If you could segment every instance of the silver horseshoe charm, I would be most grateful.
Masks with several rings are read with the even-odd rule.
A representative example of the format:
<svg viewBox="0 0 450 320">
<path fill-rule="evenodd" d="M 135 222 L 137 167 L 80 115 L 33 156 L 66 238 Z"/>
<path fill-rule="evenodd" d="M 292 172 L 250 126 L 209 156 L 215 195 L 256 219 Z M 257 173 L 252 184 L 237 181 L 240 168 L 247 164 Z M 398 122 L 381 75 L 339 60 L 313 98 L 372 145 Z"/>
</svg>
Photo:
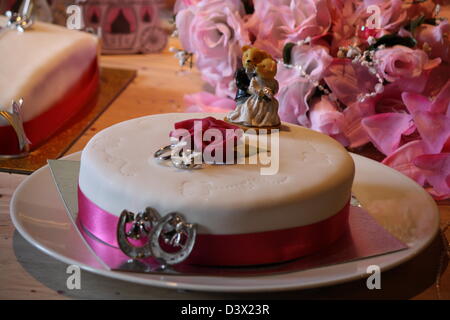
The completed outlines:
<svg viewBox="0 0 450 320">
<path fill-rule="evenodd" d="M 135 214 L 127 210 L 123 210 L 119 218 L 119 222 L 117 228 L 117 240 L 120 250 L 132 259 L 143 259 L 151 256 L 152 254 L 151 248 L 149 242 L 139 247 L 132 245 L 128 240 L 128 238 L 135 239 L 140 239 L 142 235 L 147 237 L 159 219 L 158 213 L 153 208 L 146 208 L 146 211 L 142 213 L 138 213 L 135 218 Z M 126 223 L 133 223 L 132 227 L 127 233 L 126 228 Z"/>
<path fill-rule="evenodd" d="M 150 240 L 150 245 L 153 257 L 160 261 L 162 265 L 172 265 L 177 264 L 185 260 L 191 252 L 195 243 L 197 233 L 195 224 L 186 223 L 182 216 L 176 213 L 171 213 L 166 215 L 151 232 L 149 236 Z M 180 247 L 179 251 L 172 253 L 170 253 L 161 248 L 160 241 L 161 237 L 164 242 L 175 247 Z M 183 235 L 185 237 L 185 241 L 183 244 Z"/>
<path fill-rule="evenodd" d="M 180 214 L 175 213 L 171 213 L 161 218 L 155 209 L 148 207 L 144 212 L 135 214 L 127 210 L 123 210 L 119 218 L 117 229 L 117 240 L 120 250 L 129 257 L 133 259 L 143 259 L 152 257 L 159 261 L 162 269 L 169 265 L 178 264 L 186 259 L 192 251 L 196 238 L 196 225 L 187 223 Z M 135 246 L 130 243 L 128 239 L 140 239 L 144 236 L 148 238 L 146 243 L 142 246 Z M 171 253 L 164 250 L 160 244 L 161 239 L 166 244 L 176 248 L 181 248 L 178 251 Z M 126 224 L 132 223 L 131 229 L 126 232 Z"/>
</svg>

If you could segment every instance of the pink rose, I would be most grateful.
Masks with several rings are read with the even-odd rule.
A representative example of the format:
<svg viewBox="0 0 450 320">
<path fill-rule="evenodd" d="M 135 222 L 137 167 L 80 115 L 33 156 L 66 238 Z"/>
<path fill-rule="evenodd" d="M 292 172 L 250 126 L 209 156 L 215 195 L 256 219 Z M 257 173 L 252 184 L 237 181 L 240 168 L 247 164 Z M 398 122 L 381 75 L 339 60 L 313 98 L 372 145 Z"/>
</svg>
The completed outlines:
<svg viewBox="0 0 450 320">
<path fill-rule="evenodd" d="M 352 63 L 351 59 L 341 59 L 335 58 L 327 69 L 327 71 L 324 77 L 326 83 L 337 98 L 341 102 L 346 106 L 350 106 L 358 101 L 359 96 L 373 91 L 377 82 L 376 77 L 369 72 L 367 68 L 362 66 L 359 64 Z"/>
<path fill-rule="evenodd" d="M 375 5 L 379 7 L 381 12 L 379 29 L 383 30 L 384 33 L 396 33 L 405 22 L 407 18 L 407 12 L 403 9 L 403 0 L 364 0 L 364 4 L 365 12 L 363 15 L 363 19 L 366 20 L 374 13 L 368 13 L 367 8 L 372 5 Z"/>
<path fill-rule="evenodd" d="M 283 45 L 288 41 L 295 42 L 302 40 L 308 37 L 317 37 L 326 34 L 331 24 L 331 19 L 326 0 L 267 0 L 265 1 L 254 1 L 255 11 L 246 25 L 249 30 L 256 38 L 254 45 L 268 51 L 271 54 L 276 57 L 281 57 Z"/>
<path fill-rule="evenodd" d="M 319 44 L 315 45 L 298 45 L 294 46 L 291 52 L 291 64 L 296 66 L 300 65 L 305 72 L 312 78 L 310 79 L 318 81 L 321 80 L 326 70 L 333 60 L 333 59 L 329 54 L 329 48 L 324 45 Z M 280 75 L 281 79 L 283 76 L 281 73 Z"/>
<path fill-rule="evenodd" d="M 354 64 L 348 59 L 335 59 L 329 67 L 325 77 L 326 82 L 338 100 L 346 107 L 343 112 L 345 125 L 343 129 L 343 133 L 349 141 L 351 148 L 359 147 L 371 141 L 382 153 L 389 154 L 398 146 L 403 135 L 410 136 L 416 128 L 409 125 L 409 119 L 393 113 L 407 113 L 407 109 L 402 100 L 401 94 L 406 91 L 422 93 L 427 83 L 428 73 L 423 73 L 420 77 L 402 80 L 385 85 L 382 92 L 362 102 L 358 101 L 358 96 L 373 91 L 377 82 L 375 77 L 368 72 L 367 68 Z M 382 117 L 378 114 L 390 114 Z"/>
<path fill-rule="evenodd" d="M 387 81 L 392 82 L 402 79 L 409 78 L 414 78 L 420 76 L 424 70 L 429 70 L 439 65 L 441 60 L 437 58 L 429 61 L 427 54 L 422 50 L 417 49 L 415 50 L 401 45 L 397 45 L 393 47 L 379 50 L 376 52 L 374 57 L 376 61 L 378 71 Z"/>
<path fill-rule="evenodd" d="M 335 102 L 329 100 L 328 96 L 321 96 L 320 98 L 316 98 L 311 101 L 311 107 L 309 113 L 309 117 L 311 124 L 310 128 L 328 135 L 334 138 L 342 144 L 342 145 L 347 146 L 349 145 L 349 141 L 344 133 L 346 125 L 343 113 L 340 112 Z"/>
<path fill-rule="evenodd" d="M 174 13 L 176 14 L 180 11 L 190 6 L 195 5 L 201 1 L 202 0 L 176 0 L 175 4 L 174 5 Z"/>
<path fill-rule="evenodd" d="M 347 46 L 356 43 L 365 43 L 369 34 L 378 38 L 384 35 L 395 33 L 404 25 L 407 18 L 407 14 L 403 7 L 403 2 L 400 0 L 352 0 L 348 1 L 336 0 L 331 0 L 330 6 L 334 8 L 332 12 L 333 19 L 332 36 L 333 34 L 332 47 L 332 51 L 335 53 L 340 46 Z M 375 29 L 367 29 L 361 33 L 361 27 L 366 26 L 368 22 L 376 22 L 371 16 L 375 13 L 366 11 L 370 5 L 377 5 L 381 12 L 379 24 Z M 369 24 L 368 28 L 373 28 Z"/>
<path fill-rule="evenodd" d="M 357 40 L 355 37 L 357 33 L 357 28 L 365 24 L 361 21 L 361 13 L 363 9 L 359 1 L 353 0 L 346 1 L 340 0 L 330 0 L 330 6 L 332 8 L 332 14 L 333 24 L 331 32 L 332 36 L 332 52 L 336 53 L 339 47 L 352 44 Z"/>
<path fill-rule="evenodd" d="M 289 7 L 292 9 L 293 19 L 290 24 L 285 26 L 284 28 L 287 32 L 289 41 L 295 42 L 306 38 L 307 37 L 314 37 L 321 36 L 327 33 L 331 25 L 331 16 L 328 8 L 328 4 L 326 0 L 292 0 Z"/>
<path fill-rule="evenodd" d="M 298 77 L 296 78 L 291 78 L 289 82 L 285 82 L 280 88 L 278 95 L 279 107 L 279 115 L 282 121 L 298 124 L 309 127 L 310 123 L 307 114 L 309 107 L 308 101 L 312 94 L 314 88 L 312 84 L 305 79 Z"/>
<path fill-rule="evenodd" d="M 310 124 L 307 114 L 309 109 L 308 100 L 314 92 L 315 88 L 314 84 L 301 76 L 301 71 L 297 68 L 290 68 L 280 64 L 278 67 L 278 72 L 276 77 L 280 84 L 280 90 L 277 96 L 280 104 L 279 114 L 282 120 L 287 122 L 298 123 L 304 126 L 309 126 Z M 301 66 L 304 71 L 310 75 L 312 81 L 319 82 L 322 78 L 325 71 L 332 61 L 332 57 L 328 53 L 328 48 L 320 45 L 303 45 L 301 46 L 294 46 L 291 52 L 291 64 L 295 66 Z"/>
<path fill-rule="evenodd" d="M 234 74 L 240 63 L 241 47 L 249 42 L 247 31 L 244 27 L 244 22 L 242 18 L 244 14 L 244 9 L 242 3 L 238 0 L 229 0 L 225 1 L 215 0 L 204 0 L 195 5 L 189 6 L 182 10 L 177 14 L 176 21 L 180 40 L 185 50 L 195 53 L 196 59 L 196 65 L 201 72 L 204 80 L 216 88 L 216 94 L 223 96 L 233 96 L 235 90 L 233 85 L 234 81 Z"/>
<path fill-rule="evenodd" d="M 415 33 L 418 44 L 422 49 L 427 50 L 429 49 L 429 56 L 432 58 L 441 58 L 445 62 L 450 62 L 450 41 L 449 37 L 450 33 L 450 25 L 447 20 L 439 21 L 439 24 L 435 26 L 427 24 L 423 24 L 417 28 Z"/>
<path fill-rule="evenodd" d="M 423 92 L 426 86 L 428 78 L 428 73 L 423 73 L 420 77 L 402 80 L 385 85 L 383 92 L 373 97 L 368 99 L 363 103 L 364 107 L 368 107 L 372 110 L 371 114 L 367 114 L 360 119 L 360 127 L 365 133 L 368 139 L 378 150 L 386 155 L 389 155 L 406 142 L 412 139 L 417 138 L 416 127 L 410 114 L 402 98 L 402 93 L 406 92 L 415 93 Z M 355 105 L 360 106 L 361 102 Z"/>
<path fill-rule="evenodd" d="M 281 57 L 283 45 L 287 37 L 286 31 L 282 28 L 289 23 L 292 12 L 287 3 L 288 1 L 273 1 L 256 1 L 254 5 L 255 11 L 246 24 L 246 26 L 251 34 L 256 38 L 254 45 L 259 48 L 268 52 L 273 56 L 278 58 Z"/>
</svg>

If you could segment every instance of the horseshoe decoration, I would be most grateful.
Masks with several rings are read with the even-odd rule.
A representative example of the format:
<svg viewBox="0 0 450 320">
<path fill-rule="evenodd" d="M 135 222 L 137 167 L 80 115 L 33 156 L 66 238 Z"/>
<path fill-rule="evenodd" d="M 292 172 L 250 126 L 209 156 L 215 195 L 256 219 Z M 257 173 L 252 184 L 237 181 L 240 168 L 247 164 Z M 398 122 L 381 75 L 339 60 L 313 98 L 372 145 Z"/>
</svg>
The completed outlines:
<svg viewBox="0 0 450 320">
<path fill-rule="evenodd" d="M 154 257 L 166 264 L 170 265 L 177 264 L 185 260 L 189 255 L 194 247 L 196 236 L 196 229 L 195 225 L 185 222 L 182 216 L 176 213 L 170 213 L 161 220 L 152 231 L 150 237 L 150 246 Z M 160 242 L 161 237 L 165 243 L 174 247 L 180 247 L 179 251 L 172 253 L 167 252 L 161 247 Z"/>
<path fill-rule="evenodd" d="M 170 213 L 161 218 L 156 210 L 148 207 L 145 211 L 136 215 L 128 210 L 124 210 L 119 217 L 119 222 L 117 228 L 117 241 L 122 252 L 133 259 L 143 259 L 153 257 L 159 261 L 162 266 L 177 264 L 185 260 L 189 255 L 194 247 L 196 236 L 196 225 L 187 223 L 181 215 L 177 213 Z M 140 239 L 147 236 L 147 242 L 141 246 L 135 246 L 129 242 L 129 239 Z M 161 246 L 161 242 L 168 246 L 181 249 L 174 252 L 168 252 Z M 132 222 L 132 228 L 127 232 L 125 226 Z"/>
<path fill-rule="evenodd" d="M 139 213 L 135 216 L 131 211 L 123 210 L 119 218 L 119 221 L 117 229 L 117 240 L 120 250 L 128 256 L 133 259 L 143 259 L 151 256 L 151 249 L 148 243 L 140 247 L 135 246 L 131 244 L 128 240 L 128 238 L 135 239 L 139 239 L 143 236 L 147 236 L 150 230 L 146 228 L 152 225 L 159 217 L 155 220 L 147 213 L 153 209 L 147 210 L 143 213 Z M 126 228 L 127 223 L 133 223 L 132 228 L 127 233 Z"/>
</svg>

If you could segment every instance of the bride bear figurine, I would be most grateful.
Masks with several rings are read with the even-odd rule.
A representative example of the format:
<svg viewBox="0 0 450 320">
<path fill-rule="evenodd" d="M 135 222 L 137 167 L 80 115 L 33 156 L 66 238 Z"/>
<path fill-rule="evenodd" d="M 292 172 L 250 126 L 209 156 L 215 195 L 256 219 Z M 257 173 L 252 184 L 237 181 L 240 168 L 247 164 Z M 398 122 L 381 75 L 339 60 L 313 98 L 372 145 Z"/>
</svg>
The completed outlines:
<svg viewBox="0 0 450 320">
<path fill-rule="evenodd" d="M 226 116 L 226 120 L 232 123 L 248 127 L 265 128 L 278 128 L 280 125 L 280 119 L 278 115 L 278 101 L 273 97 L 278 91 L 278 83 L 275 77 L 277 70 L 277 64 L 270 55 L 263 51 L 246 45 L 243 49 L 243 63 L 245 71 L 239 69 L 236 75 L 236 83 L 238 87 L 238 91 L 236 97 L 236 108 Z"/>
</svg>

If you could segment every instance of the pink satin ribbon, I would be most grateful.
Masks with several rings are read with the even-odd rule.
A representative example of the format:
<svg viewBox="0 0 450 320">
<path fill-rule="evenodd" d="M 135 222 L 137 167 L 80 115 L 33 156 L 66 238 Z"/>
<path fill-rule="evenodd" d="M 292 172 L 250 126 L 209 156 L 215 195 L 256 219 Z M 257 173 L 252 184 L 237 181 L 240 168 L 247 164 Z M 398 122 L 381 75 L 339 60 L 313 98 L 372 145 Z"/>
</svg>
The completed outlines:
<svg viewBox="0 0 450 320">
<path fill-rule="evenodd" d="M 344 234 L 348 229 L 349 201 L 339 212 L 327 219 L 310 225 L 280 230 L 243 234 L 223 235 L 198 234 L 193 251 L 185 262 L 189 264 L 221 266 L 229 266 L 265 264 L 287 261 L 310 254 L 328 246 Z M 118 221 L 118 217 L 107 212 L 99 207 L 86 197 L 82 191 L 78 188 L 79 221 L 91 234 L 112 246 L 117 248 L 116 232 Z M 143 241 L 135 241 L 134 245 L 142 245 Z"/>
</svg>

